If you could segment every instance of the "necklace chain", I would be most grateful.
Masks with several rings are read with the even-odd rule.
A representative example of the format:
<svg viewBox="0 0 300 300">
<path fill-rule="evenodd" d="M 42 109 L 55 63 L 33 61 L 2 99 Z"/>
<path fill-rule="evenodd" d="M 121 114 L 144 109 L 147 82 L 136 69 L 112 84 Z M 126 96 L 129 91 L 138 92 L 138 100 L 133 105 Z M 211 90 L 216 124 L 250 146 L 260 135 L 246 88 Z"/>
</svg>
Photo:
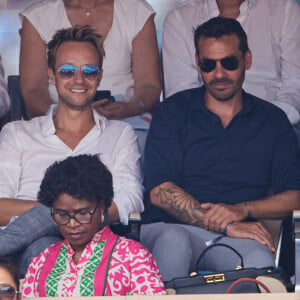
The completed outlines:
<svg viewBox="0 0 300 300">
<path fill-rule="evenodd" d="M 93 6 L 86 10 L 85 16 L 86 15 L 88 17 L 90 17 L 92 13 L 92 9 L 96 7 L 97 0 L 96 2 L 95 0 L 94 6 Z"/>
</svg>

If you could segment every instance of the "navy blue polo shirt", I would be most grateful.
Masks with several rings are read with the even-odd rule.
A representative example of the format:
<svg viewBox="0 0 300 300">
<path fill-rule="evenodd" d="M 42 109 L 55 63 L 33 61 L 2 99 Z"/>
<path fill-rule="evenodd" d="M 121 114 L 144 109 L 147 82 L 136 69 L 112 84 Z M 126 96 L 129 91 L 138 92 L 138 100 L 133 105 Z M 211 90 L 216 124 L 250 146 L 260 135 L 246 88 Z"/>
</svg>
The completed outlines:
<svg viewBox="0 0 300 300">
<path fill-rule="evenodd" d="M 145 148 L 145 182 L 147 191 L 164 182 L 170 181 L 181 187 L 200 202 L 224 203 L 231 204 L 260 199 L 266 196 L 271 187 L 274 193 L 278 193 L 288 190 L 300 190 L 300 158 L 296 138 L 291 125 L 284 112 L 272 104 L 244 92 L 243 93 L 243 109 L 236 115 L 225 129 L 219 117 L 207 109 L 204 102 L 205 87 L 183 91 L 172 96 L 158 106 L 154 113 Z M 156 207 L 150 206 L 145 214 L 147 221 L 155 221 L 176 222 L 171 216 Z"/>
</svg>

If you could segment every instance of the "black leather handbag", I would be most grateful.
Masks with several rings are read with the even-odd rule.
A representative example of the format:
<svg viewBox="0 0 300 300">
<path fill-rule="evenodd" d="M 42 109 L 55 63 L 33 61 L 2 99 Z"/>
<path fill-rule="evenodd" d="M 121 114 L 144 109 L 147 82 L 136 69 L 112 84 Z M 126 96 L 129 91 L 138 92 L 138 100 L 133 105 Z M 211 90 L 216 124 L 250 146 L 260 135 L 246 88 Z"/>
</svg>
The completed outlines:
<svg viewBox="0 0 300 300">
<path fill-rule="evenodd" d="M 231 249 L 240 259 L 240 265 L 235 268 L 235 270 L 218 273 L 214 273 L 212 272 L 204 275 L 197 271 L 192 273 L 186 277 L 172 279 L 171 281 L 165 282 L 166 288 L 175 290 L 176 294 L 211 294 L 226 293 L 230 286 L 237 280 L 243 278 L 252 278 L 254 279 L 259 276 L 264 276 L 273 277 L 283 282 L 284 275 L 279 270 L 272 267 L 268 268 L 244 268 L 243 258 L 240 253 L 230 246 L 226 244 L 218 243 L 219 244 L 214 244 L 206 248 L 201 254 L 196 265 L 198 266 L 205 254 L 213 247 L 225 247 Z M 254 281 L 244 280 L 246 281 L 242 281 L 231 290 L 232 293 L 259 293 L 260 291 L 258 284 Z"/>
</svg>

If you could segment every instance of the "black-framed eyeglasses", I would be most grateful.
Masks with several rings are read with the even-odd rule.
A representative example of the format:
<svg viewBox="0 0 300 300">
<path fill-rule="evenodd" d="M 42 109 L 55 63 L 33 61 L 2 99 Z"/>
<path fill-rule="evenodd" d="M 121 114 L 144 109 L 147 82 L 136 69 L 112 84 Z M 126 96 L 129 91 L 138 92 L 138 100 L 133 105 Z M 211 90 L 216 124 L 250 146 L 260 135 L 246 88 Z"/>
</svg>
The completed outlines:
<svg viewBox="0 0 300 300">
<path fill-rule="evenodd" d="M 65 64 L 61 66 L 57 69 L 62 79 L 70 80 L 68 79 L 70 79 L 80 70 L 83 76 L 88 80 L 94 80 L 97 78 L 100 71 L 98 67 L 99 66 L 91 65 L 84 65 L 80 67 L 70 64 Z"/>
<path fill-rule="evenodd" d="M 53 219 L 56 223 L 61 225 L 65 225 L 69 223 L 70 219 L 74 219 L 77 222 L 81 224 L 87 224 L 91 223 L 93 217 L 97 209 L 98 205 L 99 204 L 97 204 L 93 212 L 87 211 L 86 209 L 82 209 L 76 210 L 75 211 L 72 215 L 67 212 L 68 211 L 61 210 L 53 211 L 53 207 L 51 210 L 51 215 Z"/>
<path fill-rule="evenodd" d="M 201 70 L 202 71 L 206 73 L 213 71 L 216 67 L 217 60 L 218 61 L 220 61 L 221 64 L 224 69 L 231 71 L 233 71 L 237 69 L 239 65 L 239 61 L 237 57 L 235 56 L 229 56 L 218 60 L 204 58 L 200 60 L 199 61 L 199 66 Z"/>
<path fill-rule="evenodd" d="M 2 285 L 4 286 L 0 286 L 0 299 L 3 300 L 14 300 L 16 299 L 19 292 L 15 290 L 16 289 L 9 285 Z"/>
</svg>

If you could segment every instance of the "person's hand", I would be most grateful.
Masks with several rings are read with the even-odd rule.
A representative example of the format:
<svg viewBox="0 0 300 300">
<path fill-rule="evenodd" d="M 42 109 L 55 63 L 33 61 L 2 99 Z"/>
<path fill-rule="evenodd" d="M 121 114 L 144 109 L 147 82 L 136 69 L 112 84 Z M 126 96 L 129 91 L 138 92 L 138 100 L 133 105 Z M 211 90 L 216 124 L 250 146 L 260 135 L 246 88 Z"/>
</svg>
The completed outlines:
<svg viewBox="0 0 300 300">
<path fill-rule="evenodd" d="M 273 244 L 272 238 L 270 234 L 260 222 L 233 222 L 227 230 L 226 232 L 227 236 L 234 238 L 246 238 L 255 240 L 262 244 L 267 246 L 272 252 L 275 252 L 275 248 Z"/>
<path fill-rule="evenodd" d="M 128 102 L 119 102 L 121 101 L 115 102 L 111 102 L 107 100 L 109 99 L 103 99 L 92 103 L 93 108 L 100 114 L 104 116 L 108 119 L 121 119 L 125 118 L 129 116 L 128 106 Z"/>
<path fill-rule="evenodd" d="M 207 211 L 204 215 L 203 223 L 205 228 L 209 230 L 219 232 L 223 232 L 228 224 L 235 221 L 241 221 L 248 217 L 248 209 L 244 204 L 240 203 L 234 205 L 230 205 L 221 203 L 218 204 L 208 203 L 201 204 L 201 208 L 205 209 Z"/>
</svg>

